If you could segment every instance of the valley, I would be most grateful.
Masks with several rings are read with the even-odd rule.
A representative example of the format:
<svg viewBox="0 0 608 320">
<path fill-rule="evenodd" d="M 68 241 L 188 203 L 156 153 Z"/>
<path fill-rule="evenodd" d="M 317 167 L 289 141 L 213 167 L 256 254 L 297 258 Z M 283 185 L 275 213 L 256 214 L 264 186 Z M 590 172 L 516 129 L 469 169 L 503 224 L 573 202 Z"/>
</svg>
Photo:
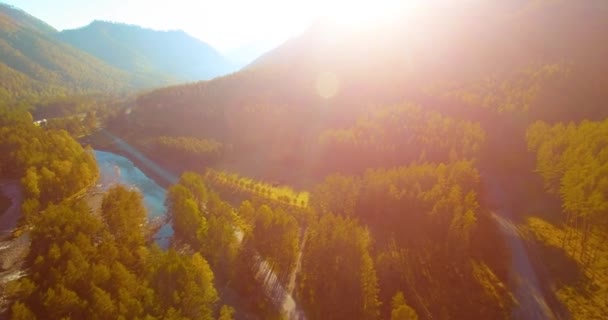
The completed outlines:
<svg viewBox="0 0 608 320">
<path fill-rule="evenodd" d="M 0 319 L 363 319 L 420 320 L 424 319 L 603 320 L 608 314 L 608 228 L 608 42 L 608 5 L 605 1 L 527 0 L 507 2 L 438 0 L 413 4 L 381 18 L 349 25 L 330 15 L 313 18 L 309 27 L 247 63 L 234 64 L 227 54 L 184 31 L 105 21 L 103 15 L 82 27 L 57 28 L 15 7 L 0 3 L 0 201 Z M 355 4 L 348 4 L 340 14 L 348 14 Z M 178 15 L 179 5 L 165 10 Z"/>
</svg>

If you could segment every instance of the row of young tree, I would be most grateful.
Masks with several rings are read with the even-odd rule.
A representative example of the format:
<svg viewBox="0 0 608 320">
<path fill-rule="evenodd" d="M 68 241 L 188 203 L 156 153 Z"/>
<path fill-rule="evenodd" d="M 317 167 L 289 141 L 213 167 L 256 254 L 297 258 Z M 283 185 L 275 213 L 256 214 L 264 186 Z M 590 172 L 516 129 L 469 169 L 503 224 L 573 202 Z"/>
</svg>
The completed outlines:
<svg viewBox="0 0 608 320">
<path fill-rule="evenodd" d="M 201 176 L 193 173 L 184 173 L 178 183 L 169 188 L 167 194 L 167 204 L 168 212 L 175 234 L 174 240 L 176 246 L 186 245 L 195 252 L 200 252 L 210 263 L 214 270 L 218 270 L 218 278 L 225 282 L 229 280 L 233 274 L 234 262 L 238 253 L 238 241 L 235 231 L 239 223 L 231 207 L 219 198 L 217 194 L 209 191 L 203 182 Z"/>
<path fill-rule="evenodd" d="M 168 211 L 175 233 L 173 245 L 190 251 L 199 253 L 209 261 L 212 269 L 216 270 L 218 286 L 230 286 L 240 295 L 244 309 L 267 316 L 277 315 L 276 306 L 264 293 L 263 284 L 256 281 L 255 276 L 259 269 L 259 261 L 264 261 L 270 266 L 270 270 L 285 286 L 289 275 L 293 269 L 299 249 L 300 229 L 295 217 L 280 208 L 262 204 L 256 207 L 249 201 L 244 201 L 237 210 L 223 200 L 214 192 L 206 188 L 201 176 L 193 173 L 184 173 L 177 184 L 169 188 L 167 197 Z"/>
<path fill-rule="evenodd" d="M 217 191 L 229 198 L 233 195 L 240 196 L 240 198 L 256 198 L 265 199 L 266 202 L 276 202 L 291 206 L 298 207 L 303 209 L 308 206 L 308 202 L 309 194 L 303 190 L 299 192 L 287 186 L 270 183 L 241 176 L 235 173 L 230 173 L 223 171 L 209 168 L 205 170 L 205 181 Z"/>
<path fill-rule="evenodd" d="M 255 253 L 259 254 L 261 258 L 265 260 L 281 282 L 286 286 L 289 276 L 296 265 L 298 253 L 300 249 L 300 225 L 296 218 L 292 213 L 279 206 L 275 206 L 266 204 L 261 204 L 257 208 L 249 201 L 244 201 L 240 206 L 237 213 L 244 223 L 244 231 L 243 245 L 247 253 L 250 257 L 255 256 Z"/>
</svg>

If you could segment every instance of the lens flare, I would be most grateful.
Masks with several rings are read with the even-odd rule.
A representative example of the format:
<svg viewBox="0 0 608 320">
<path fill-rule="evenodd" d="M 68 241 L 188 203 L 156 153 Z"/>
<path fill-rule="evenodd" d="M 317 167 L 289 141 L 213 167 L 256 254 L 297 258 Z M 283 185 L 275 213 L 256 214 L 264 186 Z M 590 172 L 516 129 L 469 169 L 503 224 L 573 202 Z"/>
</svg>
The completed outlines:
<svg viewBox="0 0 608 320">
<path fill-rule="evenodd" d="M 335 74 L 331 72 L 321 72 L 317 77 L 315 83 L 315 88 L 317 93 L 320 97 L 325 99 L 329 99 L 333 97 L 338 93 L 339 89 L 339 80 Z"/>
</svg>

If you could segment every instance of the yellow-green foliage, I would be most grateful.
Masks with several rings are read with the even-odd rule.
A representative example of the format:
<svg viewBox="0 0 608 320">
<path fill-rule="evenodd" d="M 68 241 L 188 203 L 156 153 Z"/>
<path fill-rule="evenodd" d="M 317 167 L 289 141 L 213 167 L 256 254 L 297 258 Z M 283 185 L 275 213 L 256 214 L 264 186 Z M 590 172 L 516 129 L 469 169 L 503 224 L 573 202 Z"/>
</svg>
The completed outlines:
<svg viewBox="0 0 608 320">
<path fill-rule="evenodd" d="M 305 208 L 308 206 L 309 198 L 309 193 L 305 191 L 298 192 L 287 186 L 273 186 L 272 184 L 241 176 L 235 173 L 231 173 L 224 171 L 209 169 L 206 171 L 205 178 L 209 181 L 241 190 L 268 199 L 286 203 L 298 207 Z"/>
<path fill-rule="evenodd" d="M 580 258 L 582 233 L 573 228 L 568 227 L 562 228 L 536 217 L 531 217 L 526 220 L 525 230 L 537 241 L 547 247 L 541 257 L 551 273 L 550 276 L 556 280 L 555 292 L 558 299 L 567 307 L 573 319 L 602 319 L 608 312 L 608 254 L 608 248 L 600 245 L 605 239 L 598 233 L 594 233 L 589 241 L 598 249 L 594 254 L 595 258 L 585 264 Z"/>
<path fill-rule="evenodd" d="M 557 274 L 552 277 L 563 282 L 558 284 L 557 295 L 570 311 L 575 319 L 599 319 L 608 313 L 608 270 L 608 247 L 604 244 L 608 237 L 606 227 L 608 223 L 608 196 L 606 192 L 608 184 L 608 119 L 600 122 L 583 121 L 579 124 L 571 123 L 567 124 L 559 123 L 552 125 L 542 122 L 536 122 L 527 130 L 527 140 L 529 149 L 536 152 L 536 170 L 545 182 L 545 188 L 551 193 L 559 195 L 565 215 L 564 227 L 557 227 L 540 219 L 532 218 L 528 220 L 528 228 L 538 241 L 548 247 L 542 252 L 554 259 L 561 257 L 561 261 L 556 261 L 547 265 Z"/>
<path fill-rule="evenodd" d="M 0 108 L 0 161 L 0 173 L 3 177 L 20 178 L 26 200 L 22 207 L 25 217 L 52 202 L 57 203 L 67 198 L 74 197 L 81 194 L 98 179 L 98 171 L 92 150 L 84 148 L 65 131 L 46 130 L 33 124 L 31 115 L 23 110 L 14 110 L 6 108 Z"/>
</svg>

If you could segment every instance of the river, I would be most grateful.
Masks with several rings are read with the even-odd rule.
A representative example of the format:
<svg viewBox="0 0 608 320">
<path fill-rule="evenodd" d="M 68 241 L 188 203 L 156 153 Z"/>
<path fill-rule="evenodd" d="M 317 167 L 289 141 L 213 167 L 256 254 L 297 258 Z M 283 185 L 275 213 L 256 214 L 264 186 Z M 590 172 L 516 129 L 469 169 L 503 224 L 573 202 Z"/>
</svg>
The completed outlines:
<svg viewBox="0 0 608 320">
<path fill-rule="evenodd" d="M 166 197 L 166 190 L 149 177 L 143 172 L 130 160 L 122 156 L 109 152 L 94 150 L 95 156 L 100 173 L 100 177 L 97 186 L 104 191 L 115 185 L 120 184 L 137 189 L 142 195 L 143 202 L 148 214 L 148 220 L 152 221 L 163 217 L 166 213 L 165 201 Z M 170 224 L 165 224 L 160 229 L 155 236 L 156 243 L 162 248 L 167 248 L 169 243 L 169 239 L 174 233 Z"/>
</svg>

